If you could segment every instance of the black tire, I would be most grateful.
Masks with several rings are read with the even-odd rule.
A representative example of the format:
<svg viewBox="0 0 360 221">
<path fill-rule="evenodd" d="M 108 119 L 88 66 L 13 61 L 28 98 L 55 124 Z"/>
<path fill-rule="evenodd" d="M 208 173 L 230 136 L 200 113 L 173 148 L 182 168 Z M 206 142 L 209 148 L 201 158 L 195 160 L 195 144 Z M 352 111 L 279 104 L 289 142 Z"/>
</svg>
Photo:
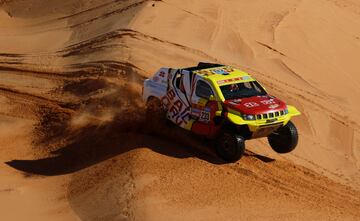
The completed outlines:
<svg viewBox="0 0 360 221">
<path fill-rule="evenodd" d="M 245 150 L 245 141 L 243 137 L 239 135 L 229 132 L 225 132 L 217 139 L 216 144 L 216 151 L 219 157 L 226 161 L 227 162 L 235 162 L 239 160 L 243 155 Z"/>
<path fill-rule="evenodd" d="M 298 141 L 298 132 L 294 124 L 290 121 L 286 124 L 287 125 L 281 127 L 274 132 L 268 136 L 268 141 L 273 150 L 278 153 L 288 153 L 295 149 L 297 145 Z"/>
</svg>

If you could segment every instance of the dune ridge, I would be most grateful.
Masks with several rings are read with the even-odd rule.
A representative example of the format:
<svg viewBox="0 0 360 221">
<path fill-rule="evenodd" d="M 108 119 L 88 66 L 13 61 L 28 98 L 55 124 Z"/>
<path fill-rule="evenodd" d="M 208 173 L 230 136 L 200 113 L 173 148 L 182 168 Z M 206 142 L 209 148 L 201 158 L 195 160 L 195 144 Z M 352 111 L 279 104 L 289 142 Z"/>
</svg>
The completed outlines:
<svg viewBox="0 0 360 221">
<path fill-rule="evenodd" d="M 359 5 L 351 0 L 333 1 L 319 0 L 255 2 L 232 0 L 222 3 L 215 1 L 164 0 L 160 1 L 140 0 L 93 1 L 54 0 L 48 1 L 34 0 L 26 1 L 0 1 L 0 128 L 1 146 L 0 153 L 2 161 L 0 195 L 8 201 L 5 217 L 11 220 L 27 217 L 43 220 L 49 219 L 122 220 L 260 220 L 283 220 L 291 216 L 293 220 L 358 220 L 360 204 L 360 144 L 359 91 L 358 63 L 355 58 L 360 54 Z M 174 67 L 192 66 L 199 61 L 207 61 L 233 65 L 251 73 L 273 94 L 298 107 L 304 115 L 294 120 L 300 131 L 300 143 L 295 152 L 284 156 L 273 153 L 263 139 L 247 142 L 248 151 L 243 159 L 235 164 L 225 164 L 216 157 L 209 144 L 176 129 L 148 127 L 144 114 L 144 105 L 141 99 L 141 83 L 161 66 Z M 19 205 L 29 206 L 32 199 L 31 209 L 18 214 L 11 212 Z M 49 199 L 53 205 L 44 205 Z M 165 132 L 152 133 L 156 129 Z"/>
</svg>

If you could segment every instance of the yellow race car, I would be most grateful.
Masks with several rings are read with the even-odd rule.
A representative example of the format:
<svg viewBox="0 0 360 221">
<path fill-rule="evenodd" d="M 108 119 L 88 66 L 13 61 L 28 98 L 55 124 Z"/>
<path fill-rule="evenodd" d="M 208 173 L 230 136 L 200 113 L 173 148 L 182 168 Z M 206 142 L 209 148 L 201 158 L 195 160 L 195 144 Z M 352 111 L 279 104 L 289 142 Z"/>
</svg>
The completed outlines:
<svg viewBox="0 0 360 221">
<path fill-rule="evenodd" d="M 261 84 L 248 74 L 240 70 L 226 65 L 207 63 L 199 63 L 197 67 L 179 69 L 161 68 L 152 78 L 144 80 L 143 99 L 147 102 L 149 117 L 153 117 L 155 113 L 163 113 L 169 121 L 181 127 L 194 133 L 214 140 L 217 153 L 220 157 L 229 162 L 239 161 L 245 150 L 245 140 L 263 137 L 267 137 L 271 147 L 278 153 L 287 153 L 293 150 L 298 142 L 298 133 L 294 124 L 289 120 L 293 117 L 301 114 L 294 106 L 288 105 L 276 97 L 269 95 Z"/>
</svg>

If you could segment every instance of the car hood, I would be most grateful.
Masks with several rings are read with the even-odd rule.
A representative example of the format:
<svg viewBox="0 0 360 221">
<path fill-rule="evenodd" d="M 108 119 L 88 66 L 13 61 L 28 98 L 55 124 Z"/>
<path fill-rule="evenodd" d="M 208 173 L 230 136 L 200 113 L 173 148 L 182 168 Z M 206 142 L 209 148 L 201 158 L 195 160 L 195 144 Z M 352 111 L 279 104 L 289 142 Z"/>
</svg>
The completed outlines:
<svg viewBox="0 0 360 221">
<path fill-rule="evenodd" d="M 239 112 L 243 114 L 254 114 L 252 115 L 267 113 L 284 110 L 286 109 L 286 105 L 284 102 L 277 98 L 269 95 L 264 95 L 266 96 L 257 96 L 245 98 L 228 100 L 224 101 L 224 105 L 227 109 L 231 109 Z"/>
</svg>

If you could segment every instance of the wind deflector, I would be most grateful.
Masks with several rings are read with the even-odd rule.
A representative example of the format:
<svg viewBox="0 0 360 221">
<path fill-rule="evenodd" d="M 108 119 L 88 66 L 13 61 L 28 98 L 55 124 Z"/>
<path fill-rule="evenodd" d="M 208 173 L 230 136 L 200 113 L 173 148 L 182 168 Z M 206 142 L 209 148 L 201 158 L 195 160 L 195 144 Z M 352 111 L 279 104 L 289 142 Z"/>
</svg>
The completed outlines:
<svg viewBox="0 0 360 221">
<path fill-rule="evenodd" d="M 198 65 L 199 66 L 186 68 L 183 70 L 187 70 L 191 72 L 194 71 L 210 68 L 221 67 L 226 65 L 211 63 L 199 62 Z"/>
<path fill-rule="evenodd" d="M 198 65 L 199 68 L 204 69 L 208 68 L 212 68 L 224 66 L 226 65 L 220 64 L 211 63 L 199 62 Z"/>
</svg>

